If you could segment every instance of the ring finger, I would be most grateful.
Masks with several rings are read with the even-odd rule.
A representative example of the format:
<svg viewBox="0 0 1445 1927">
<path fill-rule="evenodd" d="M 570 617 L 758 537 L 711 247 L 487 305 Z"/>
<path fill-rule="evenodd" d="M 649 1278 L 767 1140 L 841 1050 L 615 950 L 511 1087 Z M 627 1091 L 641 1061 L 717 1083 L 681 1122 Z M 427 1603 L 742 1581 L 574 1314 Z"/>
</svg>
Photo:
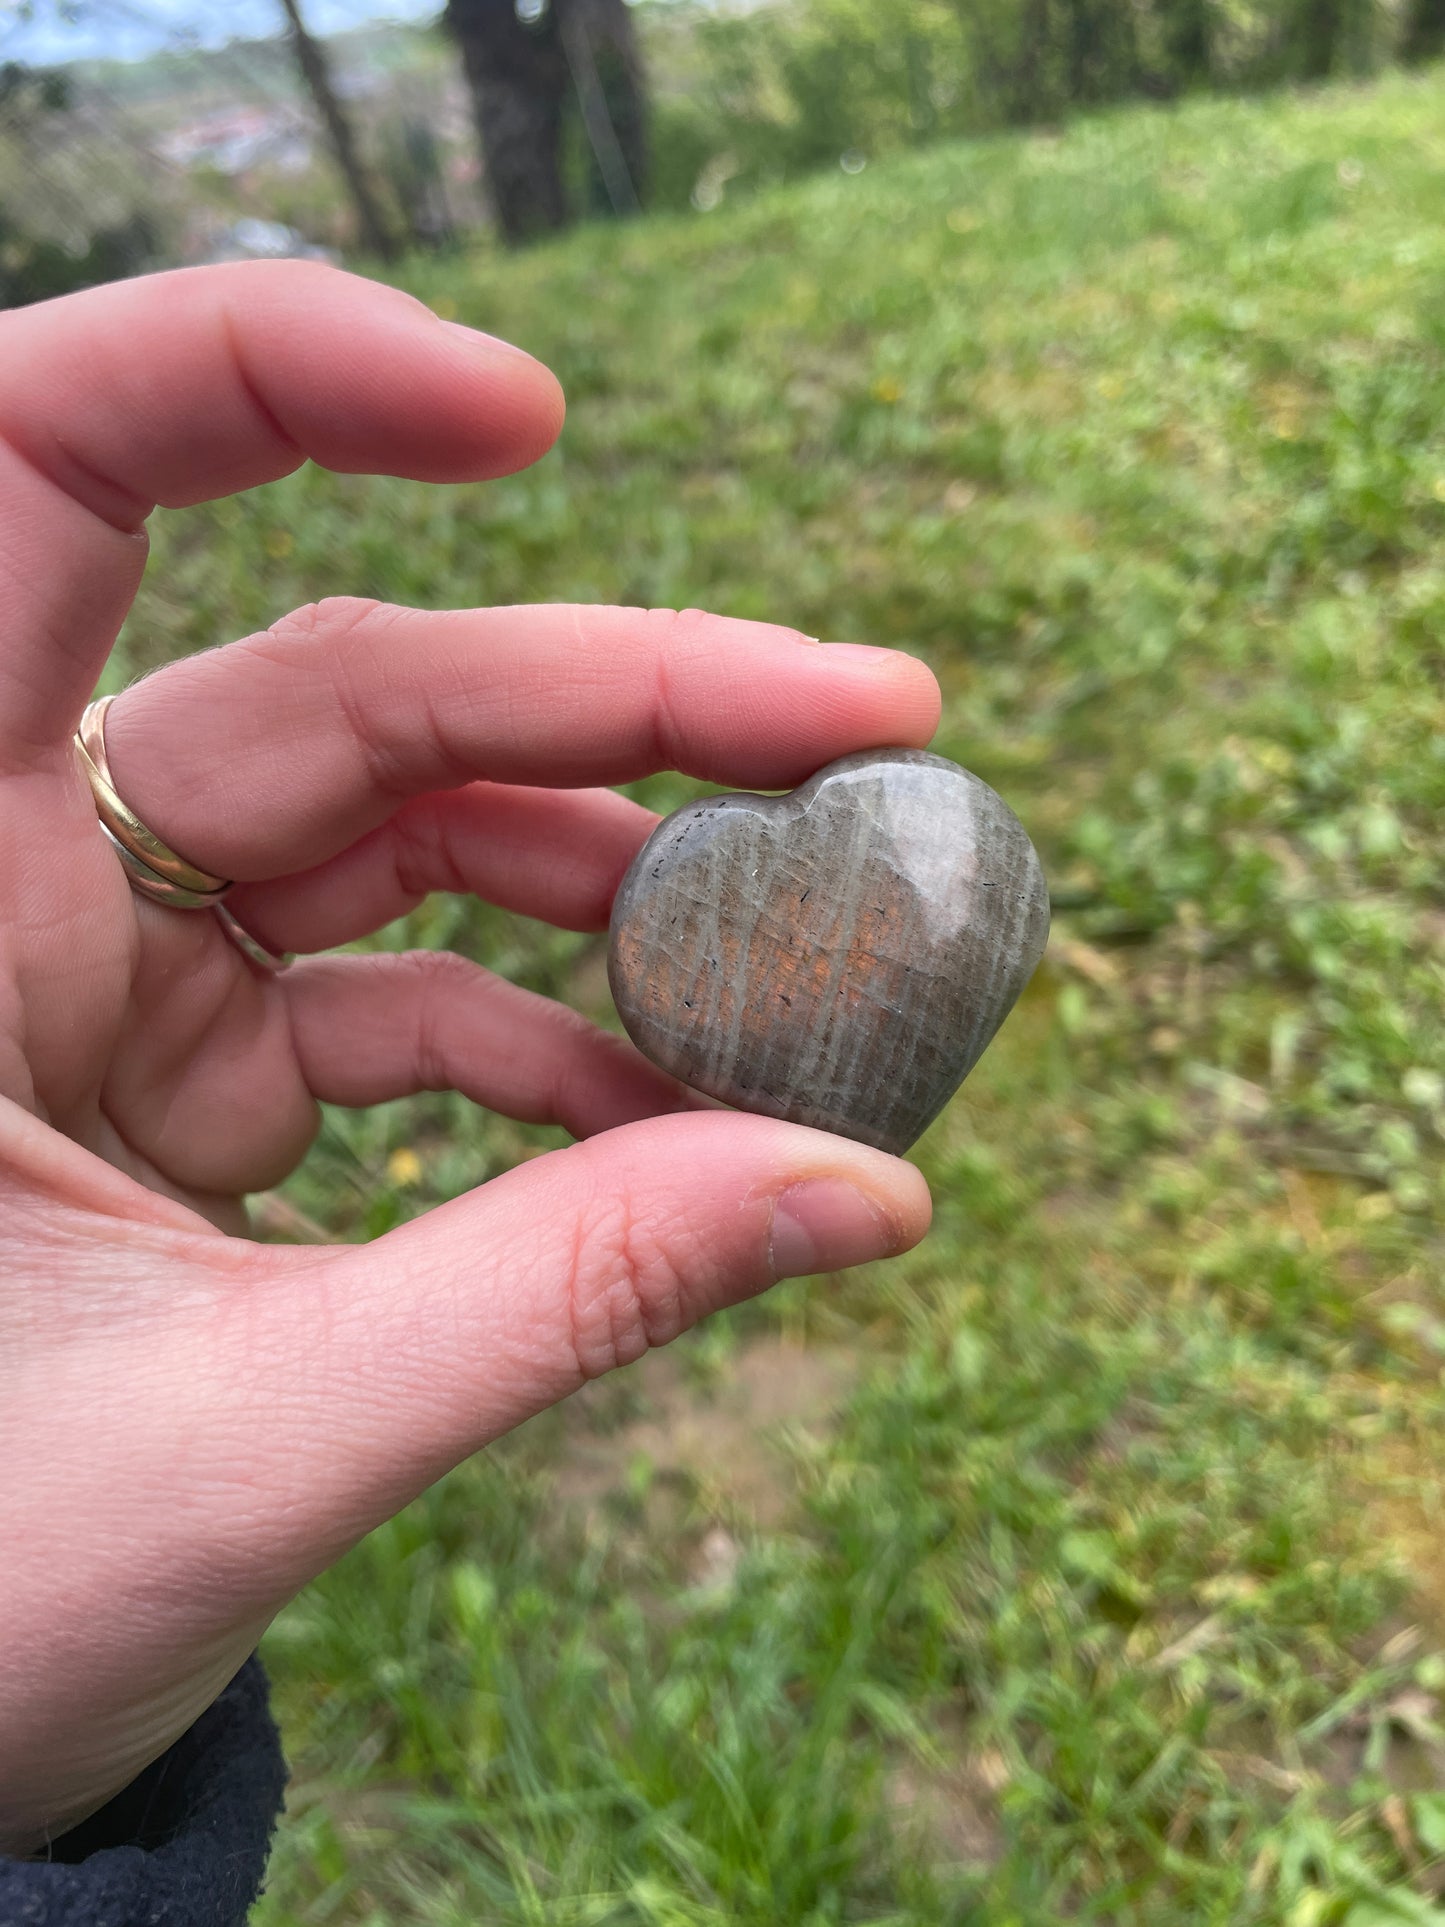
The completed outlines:
<svg viewBox="0 0 1445 1927">
<path fill-rule="evenodd" d="M 590 931 L 605 928 L 613 896 L 628 864 L 656 822 L 654 814 L 611 790 L 561 791 L 475 782 L 455 791 L 431 793 L 402 804 L 385 823 L 318 867 L 272 881 L 238 886 L 228 901 L 246 929 L 275 951 L 314 952 L 357 940 L 407 912 L 433 891 L 462 892 L 567 929 Z"/>
</svg>

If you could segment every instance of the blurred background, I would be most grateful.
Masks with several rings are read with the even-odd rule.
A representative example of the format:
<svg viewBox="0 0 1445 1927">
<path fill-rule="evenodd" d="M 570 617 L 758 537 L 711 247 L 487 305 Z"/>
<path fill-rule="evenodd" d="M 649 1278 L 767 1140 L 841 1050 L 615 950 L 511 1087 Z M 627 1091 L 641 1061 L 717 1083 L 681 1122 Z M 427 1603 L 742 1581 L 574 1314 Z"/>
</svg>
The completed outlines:
<svg viewBox="0 0 1445 1927">
<path fill-rule="evenodd" d="M 125 272 L 251 254 L 350 252 L 389 262 L 406 251 L 472 245 L 487 232 L 513 244 L 589 219 L 652 208 L 715 211 L 726 199 L 830 165 L 855 173 L 885 154 L 950 138 L 1055 122 L 1080 108 L 1370 74 L 1445 52 L 1445 0 L 785 0 L 452 0 L 439 14 L 434 0 L 259 0 L 218 8 L 197 0 L 7 0 L 0 7 L 0 299 L 11 306 Z"/>
<path fill-rule="evenodd" d="M 440 313 L 514 338 L 558 369 L 571 407 L 561 445 L 526 476 L 455 490 L 308 469 L 241 498 L 154 517 L 154 561 L 105 686 L 337 591 L 439 607 L 549 598 L 703 606 L 917 651 L 945 690 L 939 745 L 1006 795 L 1043 852 L 1056 910 L 1048 958 L 984 1061 L 915 1152 L 938 1201 L 932 1239 L 899 1265 L 786 1286 L 577 1398 L 459 1471 L 309 1590 L 266 1639 L 295 1779 L 260 1921 L 642 1927 L 1261 1923 L 1261 1927 L 1445 1927 L 1445 1575 L 1440 1444 L 1445 1413 L 1445 859 L 1445 9 L 1440 0 L 643 0 L 424 0 L 10 5 L 0 6 L 0 299 L 13 304 L 165 264 L 312 251 L 403 283 Z M 254 1211 L 267 1238 L 366 1238 L 559 1141 L 436 1094 L 364 1114 L 329 1113 L 307 1166 Z M 448 946 L 610 1024 L 603 942 L 441 897 L 373 941 Z M 666 809 L 692 787 L 661 776 L 636 793 Z"/>
</svg>

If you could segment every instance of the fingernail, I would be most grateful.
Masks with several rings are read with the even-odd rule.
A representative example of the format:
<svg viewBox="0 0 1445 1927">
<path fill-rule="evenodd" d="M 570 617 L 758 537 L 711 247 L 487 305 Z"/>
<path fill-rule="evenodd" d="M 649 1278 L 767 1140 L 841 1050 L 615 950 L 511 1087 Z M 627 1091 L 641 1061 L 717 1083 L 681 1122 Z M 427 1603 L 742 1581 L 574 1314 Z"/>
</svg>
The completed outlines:
<svg viewBox="0 0 1445 1927">
<path fill-rule="evenodd" d="M 855 643 L 839 642 L 823 645 L 829 653 L 835 655 L 844 655 L 879 666 L 896 661 L 899 652 L 889 647 Z"/>
<path fill-rule="evenodd" d="M 780 1195 L 774 1207 L 771 1240 L 771 1259 L 775 1277 L 780 1279 L 842 1269 L 889 1255 L 898 1248 L 898 1233 L 872 1201 L 841 1178 L 818 1178 L 795 1185 Z"/>
</svg>

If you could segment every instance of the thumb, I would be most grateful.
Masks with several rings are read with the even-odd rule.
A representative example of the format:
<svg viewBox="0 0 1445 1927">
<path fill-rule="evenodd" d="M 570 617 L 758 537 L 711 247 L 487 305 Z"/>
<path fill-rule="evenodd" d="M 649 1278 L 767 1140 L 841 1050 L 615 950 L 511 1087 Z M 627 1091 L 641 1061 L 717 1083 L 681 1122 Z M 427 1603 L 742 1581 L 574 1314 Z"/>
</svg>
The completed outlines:
<svg viewBox="0 0 1445 1927">
<path fill-rule="evenodd" d="M 784 1277 L 834 1270 L 900 1252 L 917 1243 L 927 1228 L 931 1204 L 922 1174 L 899 1159 L 801 1126 L 723 1113 L 692 1113 L 633 1123 L 522 1166 L 366 1247 L 321 1257 L 321 1291 L 300 1288 L 294 1275 L 279 1278 L 264 1315 L 273 1369 L 266 1390 L 265 1468 L 252 1467 L 259 1525 L 285 1536 L 270 1554 L 304 1565 L 282 1582 L 298 1583 L 461 1459 L 582 1384 L 667 1342 L 713 1311 L 746 1298 Z M 257 1384 L 254 1358 L 240 1382 Z"/>
<path fill-rule="evenodd" d="M 94 1810 L 185 1729 L 237 1668 L 267 1620 L 288 1596 L 457 1461 L 583 1383 L 783 1276 L 837 1268 L 908 1248 L 927 1228 L 929 1195 L 917 1170 L 885 1155 L 806 1128 L 724 1113 L 692 1113 L 635 1123 L 532 1162 L 366 1247 L 343 1251 L 266 1248 L 218 1237 L 112 1174 L 95 1176 L 89 1155 L 26 1120 L 0 1163 L 0 1197 L 20 1260 L 18 1279 L 0 1275 L 0 1323 L 20 1336 L 0 1420 L 6 1501 L 18 1501 L 0 1599 L 7 1666 L 0 1668 L 0 1852 L 22 1849 Z M 51 1149 L 42 1182 L 17 1179 L 37 1142 Z M 68 1194 L 75 1178 L 88 1178 L 85 1207 Z"/>
</svg>

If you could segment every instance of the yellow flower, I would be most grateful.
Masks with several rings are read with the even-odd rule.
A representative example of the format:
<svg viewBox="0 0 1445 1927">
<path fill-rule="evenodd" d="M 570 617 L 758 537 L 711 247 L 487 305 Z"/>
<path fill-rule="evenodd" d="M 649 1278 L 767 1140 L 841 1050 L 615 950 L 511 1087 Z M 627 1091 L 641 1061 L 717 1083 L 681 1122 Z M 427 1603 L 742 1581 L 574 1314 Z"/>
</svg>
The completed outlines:
<svg viewBox="0 0 1445 1927">
<path fill-rule="evenodd" d="M 875 381 L 872 388 L 872 394 L 875 400 L 890 406 L 896 404 L 901 398 L 903 391 L 898 381 L 891 377 L 884 376 Z"/>
<path fill-rule="evenodd" d="M 393 1152 L 387 1161 L 386 1172 L 392 1184 L 398 1188 L 409 1188 L 419 1183 L 422 1176 L 422 1164 L 416 1152 L 409 1147 L 402 1147 Z"/>
</svg>

